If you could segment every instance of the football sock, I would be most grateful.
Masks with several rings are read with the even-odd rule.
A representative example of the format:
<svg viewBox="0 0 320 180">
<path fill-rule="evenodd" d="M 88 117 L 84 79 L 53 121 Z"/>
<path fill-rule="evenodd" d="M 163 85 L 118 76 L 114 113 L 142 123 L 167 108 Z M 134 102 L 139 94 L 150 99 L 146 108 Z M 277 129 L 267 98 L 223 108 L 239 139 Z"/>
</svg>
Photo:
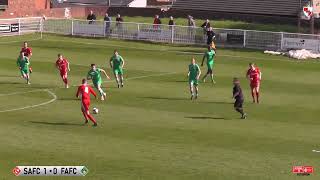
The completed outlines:
<svg viewBox="0 0 320 180">
<path fill-rule="evenodd" d="M 83 115 L 85 118 L 85 120 L 88 120 L 87 114 L 86 113 L 82 111 Z"/>
<path fill-rule="evenodd" d="M 256 92 L 257 103 L 258 101 L 259 103 L 259 92 Z"/>
<path fill-rule="evenodd" d="M 95 125 L 97 123 L 93 116 L 90 114 L 88 114 L 87 116 Z"/>
<path fill-rule="evenodd" d="M 236 111 L 240 113 L 242 115 L 244 115 L 243 109 L 241 108 L 236 108 Z"/>
</svg>

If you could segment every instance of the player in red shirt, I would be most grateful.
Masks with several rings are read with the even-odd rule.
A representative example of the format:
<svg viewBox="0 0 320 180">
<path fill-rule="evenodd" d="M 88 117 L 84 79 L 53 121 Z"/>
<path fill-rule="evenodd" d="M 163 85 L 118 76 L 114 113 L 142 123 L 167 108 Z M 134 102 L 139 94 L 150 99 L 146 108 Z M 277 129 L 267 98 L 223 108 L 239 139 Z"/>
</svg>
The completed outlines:
<svg viewBox="0 0 320 180">
<path fill-rule="evenodd" d="M 62 54 L 58 54 L 58 60 L 56 62 L 56 66 L 59 71 L 60 71 L 60 75 L 62 79 L 65 84 L 65 88 L 69 88 L 68 81 L 67 76 L 68 78 L 68 71 L 70 71 L 69 61 L 68 63 L 67 59 L 63 58 Z"/>
<path fill-rule="evenodd" d="M 259 102 L 259 96 L 260 86 L 261 76 L 262 74 L 259 68 L 254 65 L 256 64 L 252 63 L 249 63 L 249 68 L 247 72 L 246 76 L 250 81 L 251 92 L 253 100 L 253 103 L 257 102 L 258 104 Z"/>
<path fill-rule="evenodd" d="M 32 55 L 32 50 L 29 46 L 28 48 L 28 44 L 29 43 L 25 42 L 24 41 L 23 46 L 20 52 L 21 54 L 23 51 L 24 55 L 24 56 L 28 57 L 29 61 Z M 30 66 L 29 69 L 30 73 L 32 73 L 32 69 Z"/>
<path fill-rule="evenodd" d="M 82 80 L 82 85 L 79 86 L 77 92 L 76 97 L 79 98 L 80 96 L 81 100 L 81 110 L 85 119 L 85 123 L 88 123 L 88 119 L 90 119 L 94 124 L 94 126 L 97 126 L 97 123 L 93 116 L 91 115 L 89 110 L 90 104 L 90 94 L 94 95 L 97 98 L 96 94 L 92 88 L 87 84 L 87 80 L 85 79 Z"/>
</svg>

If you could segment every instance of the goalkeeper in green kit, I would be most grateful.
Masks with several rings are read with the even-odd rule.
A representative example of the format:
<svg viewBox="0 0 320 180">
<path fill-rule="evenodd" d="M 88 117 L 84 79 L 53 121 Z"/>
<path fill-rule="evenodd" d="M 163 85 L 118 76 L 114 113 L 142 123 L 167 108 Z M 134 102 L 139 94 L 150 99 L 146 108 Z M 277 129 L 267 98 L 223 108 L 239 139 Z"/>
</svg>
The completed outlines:
<svg viewBox="0 0 320 180">
<path fill-rule="evenodd" d="M 21 74 L 24 79 L 26 79 L 28 85 L 29 83 L 30 85 L 30 74 L 29 67 L 30 63 L 29 58 L 24 55 L 24 52 L 21 52 L 20 55 L 17 60 L 17 65 L 19 68 Z"/>
<path fill-rule="evenodd" d="M 123 87 L 124 85 L 123 80 L 124 82 L 123 73 L 123 68 L 125 63 L 124 60 L 119 54 L 117 50 L 116 51 L 115 49 L 114 54 L 110 59 L 110 65 L 113 70 L 115 78 L 116 78 L 116 83 L 117 81 L 118 88 Z"/>
<path fill-rule="evenodd" d="M 87 80 L 89 80 L 91 79 L 95 88 L 98 90 L 101 96 L 101 100 L 105 100 L 106 96 L 106 94 L 103 90 L 101 86 L 102 84 L 102 82 L 101 71 L 109 80 L 110 78 L 105 71 L 105 70 L 98 68 L 97 68 L 95 64 L 91 64 L 91 69 L 88 73 L 87 76 Z"/>
<path fill-rule="evenodd" d="M 206 74 L 202 79 L 204 83 L 205 82 L 208 75 L 210 75 L 212 83 L 215 84 L 215 82 L 213 78 L 213 68 L 215 61 L 214 59 L 216 54 L 214 50 L 209 46 L 208 49 L 208 51 L 204 54 L 203 59 L 201 65 L 202 67 L 204 63 L 205 58 L 206 60 L 207 58 L 207 66 L 208 70 Z"/>
</svg>

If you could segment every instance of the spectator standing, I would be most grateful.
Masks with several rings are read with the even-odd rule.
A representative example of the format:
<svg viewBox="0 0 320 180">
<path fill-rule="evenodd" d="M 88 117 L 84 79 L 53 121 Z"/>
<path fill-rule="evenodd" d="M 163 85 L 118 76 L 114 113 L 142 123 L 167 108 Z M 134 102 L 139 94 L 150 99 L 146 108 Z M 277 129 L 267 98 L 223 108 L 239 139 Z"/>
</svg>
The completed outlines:
<svg viewBox="0 0 320 180">
<path fill-rule="evenodd" d="M 121 24 L 123 21 L 123 19 L 120 14 L 117 14 L 116 23 L 117 26 L 121 25 Z"/>
<path fill-rule="evenodd" d="M 111 17 L 107 14 L 109 13 L 106 13 L 104 19 L 105 25 L 105 29 L 106 35 L 109 35 L 110 33 L 111 21 Z"/>
<path fill-rule="evenodd" d="M 117 14 L 116 23 L 116 28 L 118 32 L 118 36 L 119 34 L 122 38 L 123 34 L 123 29 L 122 25 L 123 19 L 120 14 Z"/>
<path fill-rule="evenodd" d="M 87 17 L 88 22 L 89 20 L 89 24 L 93 24 L 96 19 L 96 15 L 94 14 L 92 10 L 91 10 L 89 15 Z"/>
<path fill-rule="evenodd" d="M 213 40 L 215 37 L 215 33 L 213 32 L 213 28 L 211 27 L 207 29 L 207 45 L 211 45 L 213 41 Z"/>
<path fill-rule="evenodd" d="M 211 27 L 209 19 L 208 19 L 200 26 L 204 29 L 204 33 L 206 33 L 207 29 Z"/>
<path fill-rule="evenodd" d="M 196 25 L 195 22 L 194 18 L 190 15 L 188 15 L 188 28 L 189 26 L 188 31 L 188 33 L 191 40 L 194 40 L 195 38 L 195 31 L 194 33 Z"/>
<path fill-rule="evenodd" d="M 160 18 L 165 18 L 165 9 L 163 8 L 161 8 L 160 14 Z"/>
<path fill-rule="evenodd" d="M 155 15 L 155 16 L 153 24 L 154 29 L 159 29 L 159 28 L 162 23 L 159 17 L 159 15 Z"/>
<path fill-rule="evenodd" d="M 174 25 L 175 27 L 175 24 L 173 16 L 170 16 L 170 19 L 168 24 L 171 31 L 173 28 Z"/>
</svg>

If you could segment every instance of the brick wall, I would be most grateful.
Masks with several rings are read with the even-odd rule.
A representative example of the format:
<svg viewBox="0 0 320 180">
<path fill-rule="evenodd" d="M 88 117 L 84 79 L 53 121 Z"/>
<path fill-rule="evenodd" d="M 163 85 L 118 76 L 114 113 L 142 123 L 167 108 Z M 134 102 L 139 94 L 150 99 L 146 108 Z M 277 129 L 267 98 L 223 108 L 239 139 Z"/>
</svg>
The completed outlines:
<svg viewBox="0 0 320 180">
<path fill-rule="evenodd" d="M 48 17 L 64 17 L 65 8 L 56 8 L 50 9 L 50 0 L 9 0 L 8 4 L 8 8 L 2 13 L 0 14 L 0 18 L 6 18 L 27 17 L 31 17 L 42 16 L 44 15 Z M 71 12 L 71 16 L 74 18 L 83 18 L 87 16 L 89 13 L 92 9 L 97 16 L 104 16 L 108 9 L 107 7 L 97 6 L 93 6 L 85 7 L 73 6 L 75 7 L 70 7 Z"/>
</svg>

